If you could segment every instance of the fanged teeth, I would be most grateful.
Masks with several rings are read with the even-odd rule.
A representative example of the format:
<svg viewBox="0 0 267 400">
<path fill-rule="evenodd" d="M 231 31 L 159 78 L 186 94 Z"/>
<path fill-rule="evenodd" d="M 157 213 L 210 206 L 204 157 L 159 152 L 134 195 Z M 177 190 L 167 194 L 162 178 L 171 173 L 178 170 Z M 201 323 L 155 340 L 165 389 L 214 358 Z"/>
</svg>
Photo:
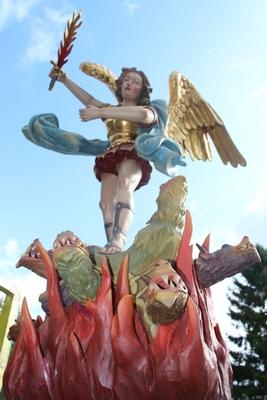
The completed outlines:
<svg viewBox="0 0 267 400">
<path fill-rule="evenodd" d="M 161 279 L 168 285 L 169 281 L 169 277 L 168 274 L 163 274 L 165 275 L 161 275 Z"/>
<path fill-rule="evenodd" d="M 33 249 L 30 250 L 27 254 L 28 257 L 33 258 L 39 259 L 41 258 L 41 254 L 37 250 L 33 248 Z"/>
<path fill-rule="evenodd" d="M 59 240 L 57 240 L 54 242 L 53 249 L 67 246 L 75 245 L 77 243 L 78 239 L 79 238 L 74 236 L 70 238 L 68 238 L 64 237 Z"/>
<path fill-rule="evenodd" d="M 176 289 L 177 288 L 177 284 L 173 281 L 171 279 L 170 284 L 170 288 Z"/>
<path fill-rule="evenodd" d="M 241 245 L 241 249 L 245 249 L 243 250 L 253 248 L 253 244 L 252 244 L 248 242 L 249 243 L 245 243 Z"/>
</svg>

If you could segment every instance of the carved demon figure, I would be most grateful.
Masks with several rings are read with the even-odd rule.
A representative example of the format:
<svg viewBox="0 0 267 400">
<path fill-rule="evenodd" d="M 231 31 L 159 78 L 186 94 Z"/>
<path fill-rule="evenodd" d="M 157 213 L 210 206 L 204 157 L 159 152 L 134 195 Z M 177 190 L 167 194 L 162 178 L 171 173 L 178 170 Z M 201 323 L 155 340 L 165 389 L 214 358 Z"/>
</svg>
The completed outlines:
<svg viewBox="0 0 267 400">
<path fill-rule="evenodd" d="M 213 312 L 211 295 L 209 287 L 216 282 L 260 260 L 255 248 L 246 236 L 237 247 L 227 245 L 213 253 L 209 253 L 209 238 L 200 247 L 200 256 L 193 262 L 191 241 L 192 227 L 190 214 L 184 210 L 186 183 L 184 177 L 177 177 L 162 187 L 157 202 L 158 208 L 146 227 L 138 233 L 134 242 L 127 252 L 104 257 L 96 246 L 87 246 L 74 234 L 68 231 L 58 235 L 51 250 L 46 252 L 38 240 L 30 246 L 19 261 L 17 266 L 25 266 L 47 280 L 47 291 L 39 297 L 46 314 L 44 321 L 39 317 L 33 322 L 24 301 L 20 320 L 10 331 L 10 336 L 16 344 L 4 376 L 4 391 L 7 399 L 75 399 L 132 399 L 155 400 L 164 398 L 170 400 L 202 400 L 231 399 L 231 383 L 232 375 L 227 348 Z M 173 203 L 173 192 L 179 201 Z M 166 199 L 172 199 L 172 208 Z M 185 222 L 182 234 L 184 215 Z"/>
</svg>

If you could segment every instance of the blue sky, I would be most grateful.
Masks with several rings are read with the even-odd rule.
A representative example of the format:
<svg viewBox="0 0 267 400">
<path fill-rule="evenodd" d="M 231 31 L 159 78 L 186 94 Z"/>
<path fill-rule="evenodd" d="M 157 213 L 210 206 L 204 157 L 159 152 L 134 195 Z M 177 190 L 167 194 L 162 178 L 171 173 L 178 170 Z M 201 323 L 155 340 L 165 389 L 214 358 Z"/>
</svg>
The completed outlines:
<svg viewBox="0 0 267 400">
<path fill-rule="evenodd" d="M 144 70 L 149 77 L 153 88 L 153 98 L 168 99 L 168 76 L 174 70 L 178 70 L 188 77 L 222 118 L 234 141 L 248 162 L 248 167 L 235 169 L 223 165 L 215 153 L 213 161 L 208 163 L 188 161 L 188 166 L 181 169 L 181 174 L 187 177 L 189 188 L 187 207 L 191 212 L 194 225 L 193 242 L 202 242 L 209 232 L 212 236 L 211 248 L 215 250 L 225 243 L 236 244 L 246 234 L 255 242 L 266 246 L 267 189 L 266 176 L 266 137 L 267 65 L 266 36 L 267 4 L 265 0 L 188 1 L 170 0 L 102 0 L 80 1 L 0 0 L 1 96 L 1 161 L 0 260 L 0 278 L 19 286 L 26 295 L 34 315 L 37 296 L 44 287 L 44 281 L 22 269 L 15 270 L 14 265 L 21 254 L 33 239 L 39 237 L 46 248 L 50 248 L 56 235 L 63 230 L 71 229 L 87 243 L 102 245 L 105 241 L 100 212 L 98 206 L 100 187 L 93 174 L 94 158 L 65 156 L 36 147 L 26 140 L 21 133 L 21 128 L 35 113 L 50 112 L 56 113 L 63 128 L 83 134 L 89 138 L 105 138 L 105 129 L 101 122 L 82 123 L 77 112 L 82 105 L 58 83 L 52 92 L 48 92 L 50 59 L 55 59 L 57 48 L 67 19 L 75 8 L 82 10 L 84 23 L 79 32 L 73 51 L 65 68 L 66 73 L 81 86 L 103 101 L 112 102 L 112 97 L 102 84 L 83 74 L 78 67 L 82 61 L 102 63 L 118 75 L 122 66 L 135 66 Z M 168 178 L 154 171 L 149 185 L 136 193 L 136 217 L 128 238 L 128 246 L 139 229 L 143 227 L 154 210 L 159 186 Z M 215 288 L 215 296 L 219 317 L 223 322 L 227 306 L 225 294 L 230 279 Z M 230 325 L 224 324 L 226 331 Z"/>
</svg>

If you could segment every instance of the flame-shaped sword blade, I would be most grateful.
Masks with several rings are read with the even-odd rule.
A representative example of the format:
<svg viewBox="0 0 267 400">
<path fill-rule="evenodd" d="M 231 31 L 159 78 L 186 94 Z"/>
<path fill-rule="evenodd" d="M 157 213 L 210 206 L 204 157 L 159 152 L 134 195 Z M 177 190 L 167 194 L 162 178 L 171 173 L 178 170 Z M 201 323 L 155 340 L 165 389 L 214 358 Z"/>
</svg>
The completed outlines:
<svg viewBox="0 0 267 400">
<path fill-rule="evenodd" d="M 57 54 L 58 58 L 56 63 L 53 61 L 50 62 L 53 64 L 56 71 L 60 71 L 62 66 L 67 63 L 69 55 L 73 47 L 73 42 L 75 41 L 78 28 L 80 27 L 82 23 L 81 16 L 81 12 L 77 12 L 76 9 L 73 13 L 72 17 L 68 20 L 67 25 L 64 32 L 63 39 L 60 43 Z M 53 77 L 50 82 L 49 87 L 49 91 L 52 90 L 57 79 L 57 77 Z"/>
</svg>

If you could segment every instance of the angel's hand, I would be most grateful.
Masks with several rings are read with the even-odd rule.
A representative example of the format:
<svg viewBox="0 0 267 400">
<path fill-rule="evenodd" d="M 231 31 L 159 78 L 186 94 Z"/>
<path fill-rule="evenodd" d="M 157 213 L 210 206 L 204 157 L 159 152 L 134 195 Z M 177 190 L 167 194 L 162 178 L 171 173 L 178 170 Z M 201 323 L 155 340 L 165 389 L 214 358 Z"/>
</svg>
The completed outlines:
<svg viewBox="0 0 267 400">
<path fill-rule="evenodd" d="M 49 76 L 51 79 L 55 78 L 60 82 L 64 82 L 66 79 L 66 74 L 59 68 L 55 66 L 56 67 L 52 68 L 49 74 Z"/>
<path fill-rule="evenodd" d="M 101 108 L 91 105 L 86 105 L 88 106 L 84 109 L 80 109 L 79 112 L 81 121 L 84 122 L 96 119 L 101 118 Z"/>
</svg>

